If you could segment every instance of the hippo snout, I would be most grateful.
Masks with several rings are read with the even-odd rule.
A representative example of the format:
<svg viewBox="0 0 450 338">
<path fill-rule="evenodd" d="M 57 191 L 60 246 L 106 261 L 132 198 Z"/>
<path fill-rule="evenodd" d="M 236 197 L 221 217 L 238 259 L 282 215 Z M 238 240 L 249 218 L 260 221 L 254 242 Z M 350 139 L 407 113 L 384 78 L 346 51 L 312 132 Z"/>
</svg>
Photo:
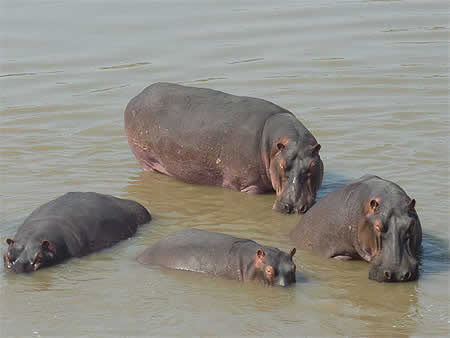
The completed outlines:
<svg viewBox="0 0 450 338">
<path fill-rule="evenodd" d="M 289 214 L 295 213 L 302 214 L 306 213 L 312 206 L 315 202 L 309 203 L 301 203 L 295 206 L 293 205 L 295 204 L 276 200 L 273 206 L 273 209 L 279 212 Z"/>
<path fill-rule="evenodd" d="M 408 281 L 412 279 L 413 273 L 409 271 L 397 273 L 386 270 L 384 273 L 385 281 Z"/>
<path fill-rule="evenodd" d="M 413 281 L 417 279 L 419 274 L 418 271 L 418 264 L 416 263 L 407 268 L 398 268 L 377 266 L 375 265 L 370 269 L 369 274 L 369 279 L 375 280 L 379 282 L 402 282 Z"/>
<path fill-rule="evenodd" d="M 282 213 L 290 214 L 294 212 L 294 208 L 292 204 L 281 202 L 277 200 L 274 204 L 272 209 Z"/>
<path fill-rule="evenodd" d="M 307 209 L 308 211 L 309 209 L 312 205 L 303 204 L 297 208 L 297 213 L 301 213 L 302 214 L 306 213 Z"/>
</svg>

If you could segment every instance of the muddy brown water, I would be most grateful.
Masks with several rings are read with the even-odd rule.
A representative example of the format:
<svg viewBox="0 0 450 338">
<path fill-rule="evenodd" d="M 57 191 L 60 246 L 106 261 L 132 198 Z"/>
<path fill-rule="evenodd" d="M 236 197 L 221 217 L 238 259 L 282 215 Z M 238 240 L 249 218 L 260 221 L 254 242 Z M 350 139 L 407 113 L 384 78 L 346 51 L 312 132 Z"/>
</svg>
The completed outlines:
<svg viewBox="0 0 450 338">
<path fill-rule="evenodd" d="M 0 147 L 1 193 L 0 251 L 6 250 L 5 238 L 13 236 L 23 219 L 36 207 L 68 191 L 95 191 L 137 200 L 150 209 L 155 220 L 141 228 L 135 237 L 110 249 L 28 275 L 17 275 L 0 271 L 0 336 L 299 336 L 303 335 L 442 336 L 449 335 L 449 210 L 448 1 L 266 1 L 29 1 L 15 0 L 1 3 L 1 142 Z M 370 172 L 399 183 L 416 201 L 424 231 L 422 275 L 418 281 L 401 284 L 382 284 L 368 280 L 368 265 L 363 262 L 335 262 L 298 250 L 295 257 L 300 281 L 291 288 L 268 288 L 195 274 L 141 267 L 134 259 L 141 251 L 169 232 L 188 227 L 224 232 L 288 250 L 292 247 L 286 236 L 301 216 L 284 216 L 271 210 L 274 194 L 252 196 L 216 187 L 188 185 L 162 175 L 142 172 L 128 147 L 123 128 L 123 110 L 130 99 L 150 83 L 168 81 L 268 99 L 294 112 L 320 141 L 326 176 L 319 198 L 352 179 Z"/>
</svg>

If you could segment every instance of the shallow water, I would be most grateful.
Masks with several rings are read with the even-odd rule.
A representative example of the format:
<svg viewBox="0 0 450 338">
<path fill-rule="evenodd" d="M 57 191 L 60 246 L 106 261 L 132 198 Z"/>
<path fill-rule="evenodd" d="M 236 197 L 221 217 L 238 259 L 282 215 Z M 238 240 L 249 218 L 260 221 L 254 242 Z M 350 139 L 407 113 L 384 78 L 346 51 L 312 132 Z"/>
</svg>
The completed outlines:
<svg viewBox="0 0 450 338">
<path fill-rule="evenodd" d="M 0 190 L 1 198 L 0 251 L 6 250 L 5 238 L 12 237 L 27 215 L 36 207 L 68 191 L 95 191 L 137 200 L 150 209 L 155 220 L 141 228 L 135 237 L 110 249 L 26 276 L 0 272 L 0 336 L 150 336 L 216 336 L 383 335 L 444 336 L 450 333 L 449 300 L 449 215 L 448 2 L 442 1 L 292 1 L 277 3 L 264 0 L 215 2 L 205 1 L 17 1 L 2 2 L 0 77 L 1 99 Z M 149 84 L 159 81 L 168 81 L 268 99 L 294 112 L 322 144 L 321 155 L 325 165 L 325 181 L 319 197 L 350 180 L 371 172 L 400 184 L 417 202 L 417 209 L 424 231 L 422 274 L 417 282 L 384 285 L 367 279 L 368 267 L 365 262 L 334 262 L 298 249 L 295 259 L 299 272 L 299 281 L 293 288 L 267 288 L 195 274 L 141 267 L 134 259 L 141 251 L 169 232 L 188 227 L 223 232 L 289 250 L 288 234 L 301 216 L 284 216 L 271 210 L 274 194 L 252 196 L 216 187 L 188 185 L 162 175 L 142 172 L 128 147 L 123 128 L 123 111 L 129 100 Z"/>
</svg>

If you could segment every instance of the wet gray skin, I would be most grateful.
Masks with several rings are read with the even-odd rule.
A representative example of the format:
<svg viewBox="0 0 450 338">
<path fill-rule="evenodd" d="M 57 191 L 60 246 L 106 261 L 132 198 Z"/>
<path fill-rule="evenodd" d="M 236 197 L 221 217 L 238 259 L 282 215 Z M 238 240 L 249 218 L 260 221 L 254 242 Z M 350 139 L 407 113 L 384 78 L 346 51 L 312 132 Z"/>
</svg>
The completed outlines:
<svg viewBox="0 0 450 338">
<path fill-rule="evenodd" d="M 280 165 L 284 171 L 280 176 L 281 186 L 281 191 L 274 204 L 273 208 L 278 211 L 286 213 L 304 213 L 314 205 L 318 190 L 322 184 L 323 174 L 323 163 L 319 155 L 320 145 L 317 144 L 302 150 L 287 150 L 283 157 L 284 163 Z"/>
<path fill-rule="evenodd" d="M 378 281 L 384 281 L 388 282 L 416 280 L 419 275 L 419 265 L 420 245 L 422 237 L 421 225 L 417 214 L 414 208 L 415 200 L 411 200 L 408 204 L 403 201 L 398 201 L 397 205 L 387 206 L 384 207 L 380 205 L 373 222 L 378 224 L 377 219 L 381 219 L 379 232 L 380 240 L 380 249 L 379 254 L 370 262 L 372 263 L 369 272 L 369 278 Z"/>
<path fill-rule="evenodd" d="M 12 241 L 8 238 L 7 243 L 10 247 L 3 257 L 5 267 L 10 270 L 17 272 L 15 273 L 30 272 L 35 271 L 39 269 L 57 263 L 58 259 L 55 252 L 50 249 L 50 245 L 48 241 L 42 241 L 42 243 L 36 242 L 30 242 L 26 245 Z"/>
<path fill-rule="evenodd" d="M 302 218 L 290 235 L 297 248 L 309 248 L 319 254 L 329 258 L 344 259 L 363 259 L 370 263 L 369 274 L 369 279 L 382 282 L 409 281 L 417 279 L 419 275 L 419 261 L 422 237 L 422 228 L 415 207 L 415 200 L 410 198 L 401 187 L 394 183 L 372 175 L 366 175 L 356 181 L 328 194 L 314 205 Z"/>
<path fill-rule="evenodd" d="M 6 269 L 17 273 L 30 272 L 58 263 L 70 257 L 79 257 L 110 246 L 133 235 L 136 231 L 138 226 L 151 220 L 151 216 L 147 210 L 137 202 L 91 192 L 70 192 L 39 207 L 30 214 L 19 228 L 13 239 L 7 239 L 8 249 L 3 255 L 4 265 Z"/>
<path fill-rule="evenodd" d="M 320 145 L 308 129 L 289 111 L 266 100 L 242 96 L 237 96 L 210 89 L 190 87 L 167 83 L 156 83 L 146 88 L 128 103 L 124 116 L 125 128 L 130 148 L 145 171 L 156 171 L 179 179 L 189 183 L 217 185 L 249 193 L 262 193 L 275 191 L 277 196 L 273 209 L 286 213 L 298 212 L 303 213 L 312 206 L 322 181 L 323 165 L 319 155 Z"/>
<path fill-rule="evenodd" d="M 288 254 L 276 248 L 261 245 L 251 240 L 233 237 L 225 234 L 194 229 L 186 229 L 171 233 L 143 252 L 137 259 L 139 263 L 146 265 L 157 265 L 173 269 L 185 270 L 210 274 L 224 278 L 245 281 L 255 281 L 270 286 L 276 285 L 283 286 L 288 286 L 296 282 L 296 267 L 292 260 L 295 253 L 295 248 Z"/>
</svg>

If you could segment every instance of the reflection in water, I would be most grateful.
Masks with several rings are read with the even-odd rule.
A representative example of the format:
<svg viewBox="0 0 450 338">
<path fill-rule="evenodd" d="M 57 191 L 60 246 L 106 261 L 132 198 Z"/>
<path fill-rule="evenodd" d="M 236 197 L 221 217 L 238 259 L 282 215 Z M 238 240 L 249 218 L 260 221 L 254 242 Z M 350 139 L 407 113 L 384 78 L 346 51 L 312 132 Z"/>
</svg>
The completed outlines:
<svg viewBox="0 0 450 338">
<path fill-rule="evenodd" d="M 438 237 L 429 233 L 423 233 L 422 249 L 423 247 L 422 254 L 421 275 L 426 278 L 432 278 L 432 275 L 450 271 L 450 249 L 449 240 L 444 238 Z"/>
<path fill-rule="evenodd" d="M 271 233 L 278 228 L 282 228 L 286 233 L 296 222 L 297 216 L 283 215 L 272 210 L 272 205 L 276 194 L 252 195 L 220 187 L 188 184 L 162 174 L 154 173 L 140 172 L 138 176 L 129 177 L 129 184 L 125 189 L 125 197 L 139 201 L 155 213 L 156 218 L 163 219 L 166 223 L 169 219 L 180 228 L 196 226 L 211 231 L 227 231 L 231 234 L 242 238 L 242 233 L 259 233 L 259 238 L 264 237 L 265 232 Z"/>
<path fill-rule="evenodd" d="M 322 185 L 318 192 L 316 201 L 322 198 L 329 193 L 336 190 L 352 181 L 358 178 L 349 178 L 332 170 L 324 170 L 324 175 Z"/>
<path fill-rule="evenodd" d="M 5 272 L 4 278 L 5 284 L 5 296 L 10 297 L 12 302 L 16 291 L 23 292 L 36 292 L 49 291 L 52 287 L 52 277 L 50 274 L 46 273 L 46 269 L 43 269 L 33 273 L 16 274 L 16 273 L 4 270 Z M 19 285 L 23 289 L 20 291 L 15 288 Z M 9 302 L 5 303 L 8 304 Z"/>
</svg>

